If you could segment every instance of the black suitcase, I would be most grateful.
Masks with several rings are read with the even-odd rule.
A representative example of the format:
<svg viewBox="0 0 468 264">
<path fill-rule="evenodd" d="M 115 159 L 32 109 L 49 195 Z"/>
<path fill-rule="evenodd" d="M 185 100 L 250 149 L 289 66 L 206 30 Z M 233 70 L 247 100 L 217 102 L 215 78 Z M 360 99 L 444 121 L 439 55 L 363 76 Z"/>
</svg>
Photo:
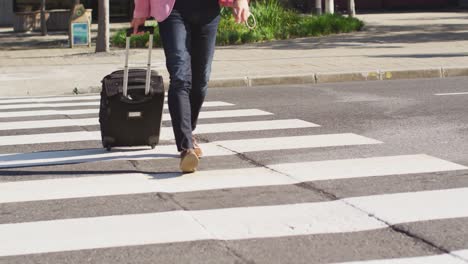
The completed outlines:
<svg viewBox="0 0 468 264">
<path fill-rule="evenodd" d="M 133 146 L 148 145 L 153 148 L 158 144 L 159 140 L 165 94 L 163 81 L 162 77 L 155 71 L 151 71 L 151 58 L 152 44 L 154 29 L 153 27 L 145 27 L 145 31 L 150 31 L 149 55 L 147 69 L 133 69 L 129 70 L 128 63 L 131 30 L 127 32 L 125 66 L 124 70 L 115 71 L 105 77 L 102 81 L 102 87 L 99 118 L 101 133 L 103 147 L 110 151 L 112 147 L 119 146 Z"/>
</svg>

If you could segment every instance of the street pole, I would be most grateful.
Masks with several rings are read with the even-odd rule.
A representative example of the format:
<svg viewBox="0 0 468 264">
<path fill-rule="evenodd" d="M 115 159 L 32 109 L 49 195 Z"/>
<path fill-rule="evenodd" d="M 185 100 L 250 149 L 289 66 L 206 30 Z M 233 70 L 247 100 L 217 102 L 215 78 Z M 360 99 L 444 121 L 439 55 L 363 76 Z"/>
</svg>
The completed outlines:
<svg viewBox="0 0 468 264">
<path fill-rule="evenodd" d="M 109 18 L 109 0 L 99 0 L 98 26 L 98 33 L 96 47 L 96 52 L 109 52 L 109 45 L 110 47 L 109 38 L 110 33 Z"/>
<path fill-rule="evenodd" d="M 334 0 L 325 0 L 325 12 L 329 14 L 334 14 Z"/>
<path fill-rule="evenodd" d="M 319 15 L 323 14 L 322 13 L 322 0 L 315 0 L 315 3 L 314 14 Z"/>
<path fill-rule="evenodd" d="M 40 21 L 41 19 L 41 32 L 42 36 L 46 36 L 47 34 L 46 16 L 46 0 L 41 0 Z"/>
<path fill-rule="evenodd" d="M 348 0 L 348 13 L 350 17 L 355 17 L 356 13 L 355 8 L 355 1 L 353 0 Z"/>
</svg>

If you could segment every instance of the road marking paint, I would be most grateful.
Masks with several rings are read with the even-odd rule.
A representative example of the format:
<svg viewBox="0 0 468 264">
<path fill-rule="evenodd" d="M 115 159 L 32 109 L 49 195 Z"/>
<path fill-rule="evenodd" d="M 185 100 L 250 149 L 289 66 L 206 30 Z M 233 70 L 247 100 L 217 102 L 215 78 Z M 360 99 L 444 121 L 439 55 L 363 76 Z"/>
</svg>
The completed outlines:
<svg viewBox="0 0 468 264">
<path fill-rule="evenodd" d="M 409 155 L 363 158 L 354 159 L 332 160 L 310 162 L 279 164 L 269 165 L 269 167 L 277 171 L 290 175 L 297 179 L 305 181 L 318 180 L 327 180 L 377 176 L 396 175 L 411 173 L 425 173 L 443 171 L 464 170 L 468 168 L 464 166 L 437 158 L 422 154 L 416 155 Z"/>
<path fill-rule="evenodd" d="M 0 118 L 4 118 L 25 117 L 45 116 L 60 115 L 76 115 L 93 114 L 97 114 L 99 113 L 99 109 L 94 108 L 96 109 L 90 109 L 68 110 L 44 110 L 28 111 L 6 112 L 0 113 Z"/>
<path fill-rule="evenodd" d="M 0 237 L 9 243 L 0 243 L 0 256 L 6 256 L 98 248 L 190 241 L 216 239 L 226 240 L 277 237 L 330 233 L 351 232 L 386 228 L 384 224 L 349 206 L 340 201 L 333 202 L 294 204 L 274 206 L 250 207 L 196 211 L 176 211 L 157 213 L 83 218 L 0 225 Z"/>
<path fill-rule="evenodd" d="M 86 218 L 62 220 L 0 225 L 0 237 L 9 243 L 0 243 L 0 256 L 6 256 L 74 250 L 125 246 L 203 240 L 212 238 L 209 234 L 184 211 L 174 211 L 155 214 L 112 216 L 96 218 Z"/>
<path fill-rule="evenodd" d="M 9 242 L 0 244 L 0 256 L 5 256 L 98 248 L 214 239 L 227 240 L 277 237 L 364 231 L 386 228 L 385 224 L 352 207 L 348 206 L 341 201 L 295 204 L 192 211 L 176 211 L 157 213 L 70 219 L 0 225 L 0 237 Z M 384 195 L 379 195 L 345 199 L 348 202 L 357 206 L 368 205 L 360 208 L 366 210 L 370 204 L 377 217 L 382 218 L 382 215 L 391 214 L 400 223 L 468 216 L 468 208 L 452 202 L 461 198 L 468 199 L 468 188 L 450 190 Z M 427 206 L 429 201 L 437 203 Z"/>
<path fill-rule="evenodd" d="M 161 145 L 152 150 L 147 147 L 122 147 L 116 148 L 109 152 L 102 148 L 98 149 L 69 150 L 67 151 L 54 151 L 27 153 L 15 154 L 6 154 L 0 157 L 0 168 L 8 168 L 51 165 L 56 165 L 82 163 L 90 162 L 103 161 L 128 160 L 137 160 L 160 159 L 179 158 L 179 154 L 174 145 Z M 234 153 L 225 149 L 219 147 L 211 143 L 200 144 L 204 151 L 204 156 L 215 156 L 234 155 Z"/>
<path fill-rule="evenodd" d="M 49 120 L 27 121 L 5 122 L 0 122 L 0 130 L 28 129 L 44 128 L 63 127 L 80 126 L 84 126 L 99 125 L 99 121 L 97 117 L 92 118 L 78 119 L 61 119 Z M 215 111 L 201 112 L 199 118 L 201 119 L 216 118 L 239 117 L 257 116 L 272 115 L 271 113 L 256 109 L 244 109 L 240 110 L 231 110 Z M 170 114 L 163 114 L 163 121 L 167 121 L 171 120 Z"/>
<path fill-rule="evenodd" d="M 26 117 L 40 116 L 63 115 L 77 115 L 92 114 L 96 114 L 100 113 L 98 108 L 93 108 L 95 109 L 86 109 L 70 110 L 66 109 L 56 110 L 44 110 L 26 111 L 6 112 L 0 113 L 0 118 Z M 205 107 L 228 106 L 232 106 L 232 104 L 227 105 L 215 104 L 211 102 L 207 102 L 202 106 Z"/>
<path fill-rule="evenodd" d="M 332 201 L 330 202 L 308 203 L 268 206 L 251 207 L 229 208 L 210 210 L 190 211 L 190 215 L 194 217 L 205 228 L 213 235 L 215 239 L 226 240 L 275 237 L 304 235 L 315 234 L 325 234 L 347 232 L 353 232 L 386 228 L 385 224 L 370 217 L 366 214 L 347 205 L 339 201 Z"/>
<path fill-rule="evenodd" d="M 452 252 L 452 254 L 454 254 L 459 257 L 463 258 L 464 260 L 468 261 L 468 249 L 464 250 L 461 250 Z"/>
<path fill-rule="evenodd" d="M 7 104 L 30 103 L 53 102 L 81 101 L 86 101 L 84 100 L 90 101 L 94 100 L 95 101 L 100 101 L 101 97 L 100 95 L 89 95 L 79 96 L 75 95 L 77 96 L 58 96 L 52 97 L 40 96 L 34 97 L 30 96 L 24 97 L 0 97 L 0 104 Z M 165 98 L 167 98 L 167 95 L 165 95 Z"/>
<path fill-rule="evenodd" d="M 284 120 L 257 121 L 243 122 L 224 123 L 206 124 L 197 125 L 196 134 L 215 133 L 251 131 L 260 131 L 278 129 L 286 129 L 301 128 L 318 127 L 319 125 L 296 119 L 288 119 Z M 31 144 L 33 144 L 67 142 L 86 141 L 101 141 L 101 135 L 100 131 L 82 131 L 80 132 L 50 133 L 44 134 L 20 135 L 6 136 L 0 137 L 0 146 L 5 146 Z M 173 140 L 173 132 L 171 127 L 161 127 L 160 138 L 162 140 Z"/>
<path fill-rule="evenodd" d="M 234 188 L 277 185 L 286 185 L 298 183 L 296 181 L 286 176 L 276 173 L 264 168 L 248 168 L 242 169 L 203 171 L 188 175 L 177 172 L 150 175 L 138 173 L 120 174 L 111 175 L 60 179 L 53 179 L 0 183 L 0 203 L 4 203 L 34 201 L 102 196 L 137 194 L 157 192 L 169 193 L 199 191 L 228 188 Z"/>
<path fill-rule="evenodd" d="M 237 152 L 248 152 L 270 150 L 283 150 L 290 149 L 311 148 L 354 145 L 375 144 L 381 144 L 382 142 L 376 140 L 350 133 L 343 134 L 334 134 L 312 135 L 305 136 L 283 137 L 272 138 L 267 140 L 265 138 L 251 139 L 238 140 L 218 141 L 217 144 Z"/>
<path fill-rule="evenodd" d="M 435 94 L 433 95 L 439 96 L 443 96 L 458 95 L 468 95 L 468 92 L 458 92 L 456 93 L 441 93 Z"/>
<path fill-rule="evenodd" d="M 0 122 L 0 131 L 10 130 L 23 129 L 29 129 L 50 128 L 63 127 L 82 126 L 86 126 L 99 124 L 98 118 L 88 118 L 84 119 L 66 119 L 46 120 L 28 121 L 6 122 Z"/>
<path fill-rule="evenodd" d="M 51 151 L 30 153 L 8 154 L 4 154 L 4 158 L 0 156 L 0 168 L 54 165 L 91 162 L 100 161 L 123 160 L 164 159 L 173 156 L 178 158 L 174 145 L 160 145 L 152 151 L 144 147 L 116 148 L 113 152 L 108 152 L 103 149 L 68 150 L 64 151 Z M 258 149 L 253 148 L 249 149 L 245 148 L 245 139 L 239 140 L 222 141 L 200 144 L 204 151 L 204 156 L 235 155 L 233 151 L 238 152 L 242 152 L 266 150 L 276 150 L 280 146 L 285 145 L 276 138 L 259 138 L 266 146 L 269 146 L 273 149 L 267 149 L 263 146 Z M 304 136 L 287 138 L 287 142 L 296 140 L 302 142 L 302 144 L 293 146 L 299 148 L 307 148 L 336 146 L 335 142 L 327 141 L 330 145 L 322 144 L 316 144 L 316 139 L 318 135 Z M 346 145 L 359 144 L 364 143 L 358 137 L 356 141 L 350 141 L 345 143 Z M 231 151 L 227 151 L 225 147 L 228 147 Z M 337 134 L 332 136 L 338 138 Z M 285 146 L 291 148 L 292 146 Z M 217 147 L 222 146 L 223 148 Z"/>
<path fill-rule="evenodd" d="M 76 132 L 54 133 L 42 134 L 26 135 L 22 135 L 4 136 L 0 137 L 0 146 L 8 146 L 14 145 L 33 144 L 53 143 L 66 142 L 89 141 L 101 140 L 100 132 L 97 131 L 93 132 L 83 131 L 81 132 Z"/>
<path fill-rule="evenodd" d="M 22 109 L 41 108 L 49 108 L 72 107 L 95 106 L 100 106 L 100 102 L 95 101 L 97 102 L 88 102 L 66 103 L 36 103 L 22 104 L 4 105 L 0 105 L 0 110 Z M 213 101 L 209 102 L 205 102 L 202 107 L 213 107 L 230 106 L 234 105 L 229 103 L 217 101 Z M 165 104 L 165 108 L 167 108 L 167 104 Z"/>
<path fill-rule="evenodd" d="M 459 202 L 468 200 L 468 188 L 461 188 L 455 189 L 428 191 L 405 193 L 390 194 L 343 199 L 348 202 L 388 223 L 393 225 L 403 223 L 453 218 L 468 217 L 468 207 Z"/>
<path fill-rule="evenodd" d="M 132 194 L 151 192 L 187 192 L 213 189 L 294 184 L 296 183 L 338 178 L 335 168 L 326 166 L 342 166 L 340 178 L 351 178 L 345 173 L 354 169 L 353 164 L 360 164 L 361 168 L 359 174 L 355 171 L 352 177 L 372 177 L 391 175 L 395 173 L 392 169 L 373 171 L 371 165 L 378 166 L 377 160 L 381 161 L 388 160 L 388 166 L 397 166 L 396 161 L 418 164 L 410 168 L 403 168 L 399 170 L 400 174 L 418 173 L 422 171 L 432 172 L 446 171 L 463 168 L 459 166 L 427 155 L 424 161 L 418 156 L 397 156 L 391 157 L 370 158 L 364 161 L 355 159 L 345 160 L 313 162 L 297 164 L 283 164 L 283 166 L 290 165 L 294 166 L 306 176 L 292 174 L 288 177 L 278 173 L 270 174 L 268 169 L 248 169 L 209 171 L 203 171 L 183 177 L 178 173 L 148 175 L 140 174 L 118 174 L 106 176 L 82 177 L 76 178 L 39 180 L 15 182 L 0 183 L 0 203 L 18 202 L 55 199 L 78 198 L 97 196 Z M 206 149 L 208 156 L 215 156 L 231 155 L 236 154 L 209 144 Z M 172 145 L 164 148 L 172 147 L 172 151 L 164 155 L 149 155 L 145 158 L 178 158 Z M 425 170 L 424 165 L 431 161 L 440 165 Z M 116 158 L 123 159 L 128 158 L 125 153 L 111 153 Z M 312 167 L 320 169 L 316 171 L 308 169 Z"/>
<path fill-rule="evenodd" d="M 273 115 L 273 113 L 272 113 L 257 109 L 241 109 L 237 110 L 233 110 L 213 111 L 204 111 L 200 112 L 199 118 L 205 119 L 216 118 L 238 117 L 260 116 Z M 170 117 L 168 117 L 167 120 L 170 120 Z"/>
<path fill-rule="evenodd" d="M 460 259 L 453 256 L 457 254 L 457 251 L 450 253 L 454 255 L 446 254 L 437 255 L 416 257 L 402 258 L 383 259 L 375 260 L 368 260 L 360 261 L 346 262 L 334 263 L 337 264 L 442 264 L 440 263 L 447 264 L 466 264 L 466 262 Z"/>
<path fill-rule="evenodd" d="M 43 103 L 34 103 L 22 104 L 4 105 L 0 105 L 0 110 L 21 109 L 42 108 L 50 108 L 69 107 L 73 107 L 80 106 L 78 107 L 85 106 L 98 106 L 101 104 L 98 102 L 81 102 L 77 103 L 47 103 L 49 104 Z"/>
<path fill-rule="evenodd" d="M 297 119 L 284 119 L 282 120 L 254 121 L 246 122 L 217 123 L 213 124 L 204 124 L 198 125 L 195 131 L 196 134 L 212 133 L 231 132 L 255 131 L 259 131 L 281 129 L 308 128 L 320 127 L 319 125 L 309 122 Z"/>
<path fill-rule="evenodd" d="M 31 98 L 26 97 L 22 98 L 1 98 L 0 100 L 0 104 L 9 104 L 26 103 L 30 103 L 51 102 L 60 102 L 73 101 L 96 100 L 100 100 L 100 96 L 98 95 L 91 95 L 89 96 L 73 96 L 53 97 Z"/>
</svg>

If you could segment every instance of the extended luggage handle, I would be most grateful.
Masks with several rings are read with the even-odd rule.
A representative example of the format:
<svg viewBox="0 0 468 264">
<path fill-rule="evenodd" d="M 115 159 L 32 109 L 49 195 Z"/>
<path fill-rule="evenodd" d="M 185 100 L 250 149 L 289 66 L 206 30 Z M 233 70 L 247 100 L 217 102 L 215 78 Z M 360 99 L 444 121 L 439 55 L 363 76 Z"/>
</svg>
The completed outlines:
<svg viewBox="0 0 468 264">
<path fill-rule="evenodd" d="M 154 31 L 154 27 L 139 26 L 138 32 L 150 32 L 149 40 L 148 57 L 146 77 L 145 84 L 145 95 L 149 94 L 151 83 L 151 62 L 153 42 Z M 133 28 L 129 28 L 126 32 L 126 40 L 125 63 L 124 67 L 123 88 L 123 95 L 127 98 L 128 90 L 129 68 L 128 64 L 129 58 L 130 38 L 133 33 Z"/>
</svg>

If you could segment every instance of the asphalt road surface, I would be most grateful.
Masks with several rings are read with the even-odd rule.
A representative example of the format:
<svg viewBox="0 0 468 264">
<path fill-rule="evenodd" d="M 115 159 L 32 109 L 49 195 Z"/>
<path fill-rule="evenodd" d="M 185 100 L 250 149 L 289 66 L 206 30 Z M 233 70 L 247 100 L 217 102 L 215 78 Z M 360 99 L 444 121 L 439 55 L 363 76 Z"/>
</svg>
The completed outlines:
<svg viewBox="0 0 468 264">
<path fill-rule="evenodd" d="M 198 173 L 183 175 L 178 172 L 178 160 L 166 109 L 161 136 L 161 144 L 153 150 L 146 147 L 117 148 L 108 153 L 101 147 L 97 116 L 99 97 L 95 95 L 62 97 L 0 98 L 0 263 L 330 263 L 445 263 L 468 263 L 468 78 L 443 79 L 220 89 L 210 90 L 197 130 L 205 154 Z"/>
</svg>

